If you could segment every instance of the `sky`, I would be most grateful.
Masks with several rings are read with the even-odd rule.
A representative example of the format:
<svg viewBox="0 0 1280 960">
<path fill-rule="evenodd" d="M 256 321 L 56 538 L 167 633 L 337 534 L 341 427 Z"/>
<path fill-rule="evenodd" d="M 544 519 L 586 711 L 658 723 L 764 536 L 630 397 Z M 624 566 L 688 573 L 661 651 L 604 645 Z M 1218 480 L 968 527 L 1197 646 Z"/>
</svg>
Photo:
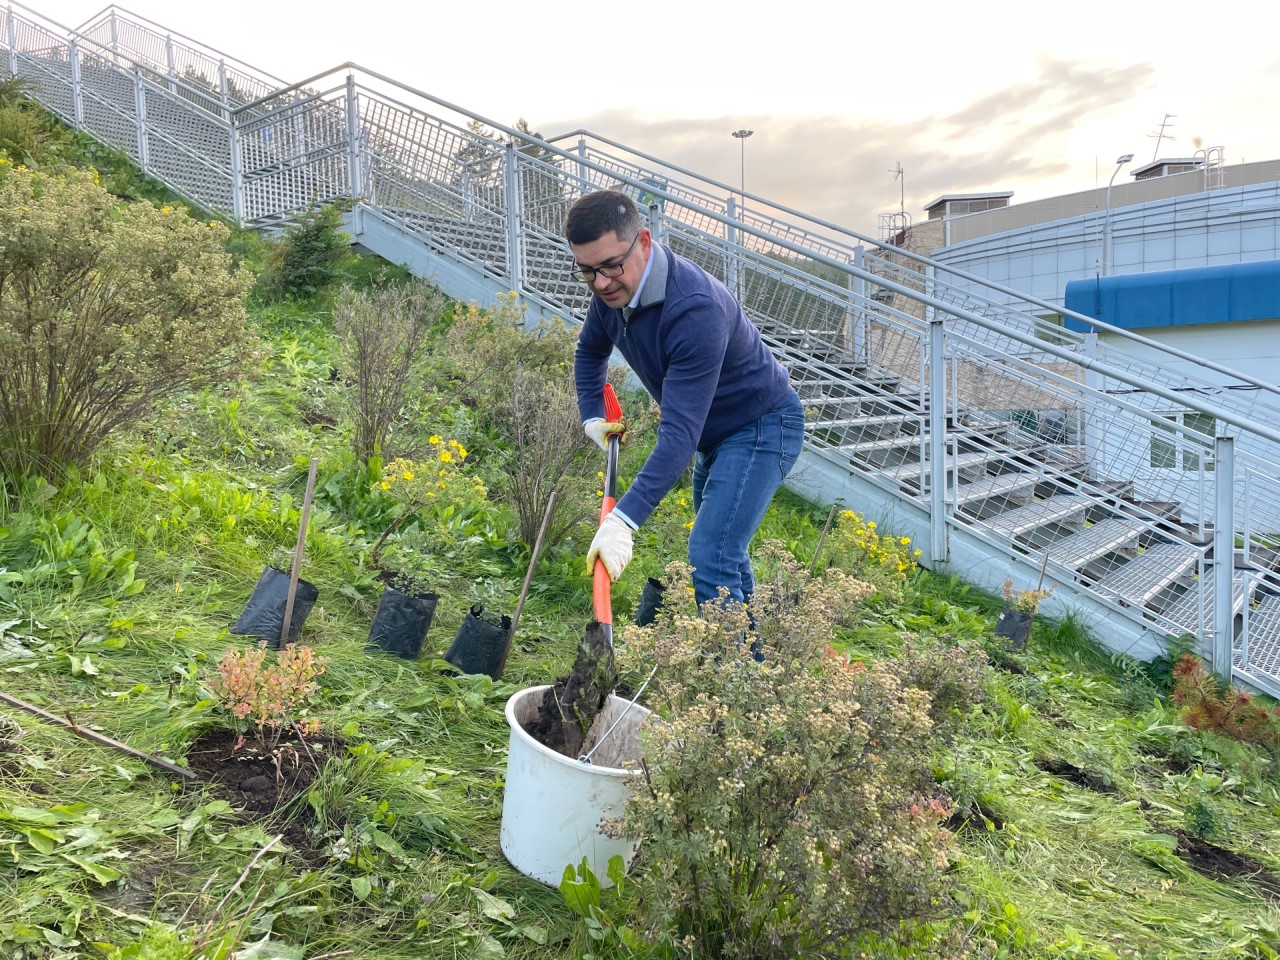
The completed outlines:
<svg viewBox="0 0 1280 960">
<path fill-rule="evenodd" d="M 1187 0 L 1169 0 L 1161 6 L 1094 0 L 1051 5 L 995 0 L 863 4 L 852 0 L 796 0 L 745 7 L 703 0 L 648 0 L 638 3 L 536 4 L 521 0 L 406 2 L 402 0 L 226 0 L 178 3 L 173 0 L 130 0 L 119 7 L 293 84 L 350 61 L 506 125 L 523 119 L 548 138 L 582 127 L 758 195 L 874 237 L 881 215 L 904 209 L 914 223 L 924 219 L 924 205 L 944 194 L 1012 190 L 1014 204 L 1107 185 L 1121 154 L 1134 153 L 1133 166 L 1220 145 L 1227 164 L 1280 159 L 1280 47 L 1261 13 L 1249 16 L 1239 4 L 1221 12 Z M 81 26 L 106 7 L 86 0 L 32 0 L 24 6 L 64 26 Z M 745 141 L 731 137 L 738 128 L 754 131 Z"/>
</svg>

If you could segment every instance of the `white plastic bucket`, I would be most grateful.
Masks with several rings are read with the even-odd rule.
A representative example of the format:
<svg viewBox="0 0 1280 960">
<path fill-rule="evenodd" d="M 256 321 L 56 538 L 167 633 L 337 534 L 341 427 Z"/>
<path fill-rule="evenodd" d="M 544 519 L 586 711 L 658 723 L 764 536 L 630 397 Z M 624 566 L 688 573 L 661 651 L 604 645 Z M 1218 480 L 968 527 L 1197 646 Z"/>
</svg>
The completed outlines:
<svg viewBox="0 0 1280 960">
<path fill-rule="evenodd" d="M 638 845 L 633 839 L 607 837 L 600 829 L 602 819 L 621 816 L 629 791 L 626 780 L 637 773 L 641 752 L 637 730 L 650 711 L 612 694 L 592 727 L 582 752 L 587 753 L 620 716 L 622 720 L 586 763 L 560 754 L 536 741 L 522 726 L 535 717 L 547 685 L 524 689 L 510 698 L 505 709 L 510 735 L 501 827 L 501 848 L 508 861 L 520 872 L 551 887 L 559 887 L 567 865 L 578 866 L 584 857 L 604 888 L 613 885 L 607 876 L 608 860 L 619 854 L 629 866 Z"/>
</svg>

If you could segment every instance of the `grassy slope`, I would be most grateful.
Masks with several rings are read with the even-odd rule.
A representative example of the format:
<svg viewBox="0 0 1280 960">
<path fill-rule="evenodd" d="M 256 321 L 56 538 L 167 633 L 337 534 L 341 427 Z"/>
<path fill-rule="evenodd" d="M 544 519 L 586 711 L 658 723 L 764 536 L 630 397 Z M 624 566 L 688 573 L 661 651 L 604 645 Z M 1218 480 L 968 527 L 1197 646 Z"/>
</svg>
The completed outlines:
<svg viewBox="0 0 1280 960">
<path fill-rule="evenodd" d="M 446 647 L 465 609 L 479 593 L 510 610 L 528 557 L 514 546 L 449 581 L 421 663 L 367 656 L 362 648 L 378 590 L 365 561 L 381 519 L 361 492 L 366 482 L 328 418 L 336 408 L 326 307 L 322 304 L 259 309 L 269 352 L 254 383 L 177 401 L 136 437 L 121 439 L 94 468 L 55 491 L 30 489 L 0 517 L 0 566 L 25 582 L 0 582 L 0 688 L 145 750 L 178 758 L 196 733 L 217 721 L 204 684 L 225 646 L 242 642 L 226 633 L 274 550 L 292 548 L 308 457 L 320 457 L 321 474 L 304 575 L 322 589 L 305 638 L 331 658 L 319 715 L 351 748 L 309 798 L 313 842 L 326 856 L 310 864 L 278 847 L 262 856 L 239 885 L 236 880 L 274 832 L 144 764 L 2 707 L 26 731 L 0 759 L 0 953 L 13 957 L 102 956 L 92 942 L 125 944 L 151 919 L 212 938 L 225 932 L 265 944 L 259 956 L 314 956 L 328 952 L 359 958 L 580 955 L 592 943 L 557 896 L 507 867 L 497 845 L 507 736 L 501 705 L 513 690 L 563 674 L 590 613 L 578 542 L 544 555 L 504 683 L 442 675 L 428 657 Z M 1221 883 L 1199 876 L 1171 853 L 1171 836 L 1193 813 L 1204 832 L 1279 869 L 1280 792 L 1274 768 L 1256 751 L 1186 730 L 1139 672 L 1099 654 L 1072 629 L 1038 625 L 1022 674 L 994 670 L 992 702 L 963 721 L 954 741 L 938 750 L 938 775 L 970 818 L 955 840 L 955 890 L 974 952 L 1002 956 L 1271 956 L 1280 946 L 1280 914 L 1245 881 Z M 964 642 L 988 642 L 995 602 L 945 578 L 924 576 L 901 608 L 868 610 L 864 626 L 843 639 L 867 656 L 891 654 L 902 630 Z M 625 615 L 648 573 L 684 549 L 675 506 L 662 533 L 641 538 L 638 562 L 619 589 L 618 608 Z M 781 497 L 765 528 L 807 558 L 825 513 Z M 1097 793 L 1039 769 L 1050 760 L 1066 761 L 1101 776 L 1116 792 Z M 129 557 L 130 551 L 145 589 L 130 588 Z"/>
</svg>

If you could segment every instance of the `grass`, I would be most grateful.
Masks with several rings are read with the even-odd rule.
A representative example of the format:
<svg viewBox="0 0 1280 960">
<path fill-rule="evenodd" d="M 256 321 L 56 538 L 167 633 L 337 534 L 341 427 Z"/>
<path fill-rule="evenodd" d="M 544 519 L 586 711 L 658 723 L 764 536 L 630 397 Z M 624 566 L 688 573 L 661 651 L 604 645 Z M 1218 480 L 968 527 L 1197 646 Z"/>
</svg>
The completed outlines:
<svg viewBox="0 0 1280 960">
<path fill-rule="evenodd" d="M 581 570 L 589 529 L 541 555 L 505 678 L 457 677 L 438 659 L 472 602 L 510 613 L 530 559 L 504 503 L 492 502 L 489 536 L 440 540 L 440 604 L 420 662 L 367 654 L 364 644 L 380 588 L 368 552 L 395 510 L 347 450 L 326 294 L 314 300 L 251 305 L 265 340 L 260 366 L 249 381 L 174 400 L 134 433 L 119 437 L 92 466 L 55 484 L 33 480 L 0 502 L 0 690 L 143 750 L 180 760 L 198 735 L 225 722 L 206 685 L 223 650 L 246 641 L 228 633 L 264 565 L 292 551 L 310 457 L 321 462 L 303 572 L 322 592 L 302 638 L 330 658 L 315 712 L 344 745 L 316 782 L 275 821 L 250 820 L 205 784 L 193 784 L 0 704 L 0 955 L 10 958 L 268 958 L 623 957 L 644 955 L 613 934 L 631 904 L 606 894 L 602 913 L 587 924 L 558 895 L 514 872 L 498 849 L 507 734 L 502 708 L 512 692 L 565 674 L 590 614 L 589 582 Z M 1215 876 L 1193 868 L 1179 838 L 1197 834 L 1280 875 L 1280 774 L 1267 752 L 1182 725 L 1158 671 L 1109 654 L 1075 622 L 1038 620 L 1026 653 L 1003 652 L 990 632 L 1001 601 L 949 576 L 914 573 L 901 603 L 871 603 L 833 641 L 855 657 L 895 657 L 909 636 L 993 652 L 986 698 L 931 744 L 938 787 L 954 802 L 950 916 L 907 952 L 867 947 L 871 956 L 1267 958 L 1280 952 L 1280 909 L 1260 878 Z M 495 438 L 449 390 L 446 376 L 425 384 L 397 442 L 418 455 L 437 431 L 465 442 L 482 472 L 502 469 Z M 690 507 L 679 488 L 637 538 L 637 561 L 615 590 L 615 612 L 626 620 L 649 574 L 683 553 Z M 781 493 L 761 531 L 808 563 L 828 510 Z M 356 257 L 344 263 L 350 282 L 367 285 L 386 265 Z M 262 262 L 262 243 L 242 236 L 235 241 L 248 262 Z M 646 450 L 634 437 L 621 473 L 633 476 Z"/>
</svg>

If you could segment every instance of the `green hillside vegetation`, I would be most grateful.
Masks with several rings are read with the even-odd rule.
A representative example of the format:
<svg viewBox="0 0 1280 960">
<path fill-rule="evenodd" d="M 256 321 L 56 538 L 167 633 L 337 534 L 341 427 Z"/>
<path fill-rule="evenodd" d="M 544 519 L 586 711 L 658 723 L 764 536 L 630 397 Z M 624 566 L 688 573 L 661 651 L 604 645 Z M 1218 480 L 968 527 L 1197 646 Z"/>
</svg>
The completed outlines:
<svg viewBox="0 0 1280 960">
<path fill-rule="evenodd" d="M 0 95 L 0 471 L 0 956 L 14 960 L 408 960 L 412 958 L 907 957 L 1274 958 L 1280 955 L 1280 719 L 1271 702 L 1226 691 L 1178 648 L 1151 665 L 1108 653 L 1095 641 L 1107 625 L 1038 619 L 1023 651 L 992 633 L 1002 600 L 917 566 L 917 548 L 851 503 L 836 512 L 782 493 L 760 531 L 755 661 L 733 612 L 694 616 L 681 563 L 693 508 L 682 484 L 636 537 L 636 559 L 613 593 L 622 684 L 667 721 L 645 737 L 646 776 L 619 829 L 644 839 L 632 870 L 610 891 L 579 871 L 551 890 L 513 870 L 498 846 L 509 731 L 502 710 L 513 693 L 566 675 L 592 613 L 583 557 L 598 517 L 602 455 L 582 437 L 571 388 L 572 331 L 548 328 L 528 337 L 514 296 L 490 310 L 453 302 L 395 266 L 351 252 L 336 209 L 312 210 L 279 239 L 240 232 L 181 202 L 115 154 L 52 124 L 9 83 Z M 305 505 L 308 519 L 299 575 L 319 591 L 295 642 L 277 651 L 231 631 L 267 568 L 290 572 Z M 385 585 L 438 594 L 432 625 L 416 659 L 369 648 L 370 625 Z M 487 616 L 521 613 L 502 679 L 460 673 L 442 657 L 475 606 Z M 624 486 L 651 448 L 656 412 L 641 395 L 620 391 L 630 428 L 620 473 Z M 668 603 L 652 628 L 629 625 L 648 577 L 666 578 Z"/>
</svg>

